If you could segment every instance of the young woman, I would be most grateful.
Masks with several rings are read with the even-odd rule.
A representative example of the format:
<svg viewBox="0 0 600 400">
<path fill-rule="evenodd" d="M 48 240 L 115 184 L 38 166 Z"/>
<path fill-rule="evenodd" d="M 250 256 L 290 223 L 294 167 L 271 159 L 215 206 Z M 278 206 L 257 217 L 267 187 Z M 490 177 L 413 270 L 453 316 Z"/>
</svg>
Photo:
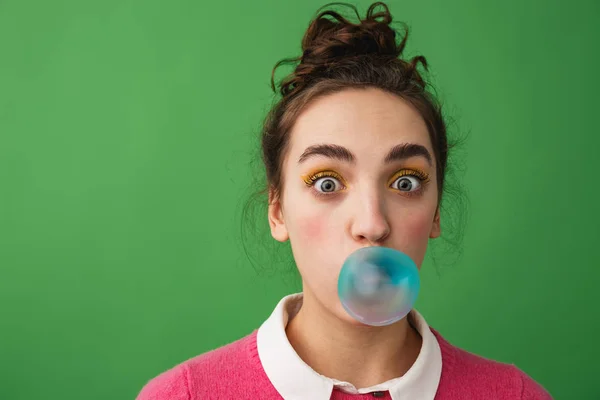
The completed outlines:
<svg viewBox="0 0 600 400">
<path fill-rule="evenodd" d="M 359 323 L 346 312 L 338 298 L 337 281 L 344 260 L 355 250 L 369 246 L 385 246 L 403 251 L 421 268 L 429 240 L 440 236 L 440 204 L 444 190 L 449 145 L 441 111 L 417 69 L 419 62 L 425 66 L 425 58 L 401 59 L 407 35 L 396 41 L 397 34 L 390 26 L 391 16 L 385 3 L 374 3 L 360 22 L 354 24 L 332 10 L 322 12 L 312 21 L 302 41 L 303 53 L 294 72 L 280 84 L 281 99 L 266 118 L 262 139 L 262 146 L 269 198 L 268 219 L 274 240 L 289 241 L 303 284 L 302 292 L 284 297 L 257 331 L 235 342 L 189 360 L 152 379 L 141 391 L 138 400 L 163 399 L 305 399 L 309 400 L 382 398 L 396 400 L 551 399 L 544 388 L 515 366 L 482 358 L 449 344 L 414 308 L 406 317 L 390 325 L 376 327 Z"/>
</svg>

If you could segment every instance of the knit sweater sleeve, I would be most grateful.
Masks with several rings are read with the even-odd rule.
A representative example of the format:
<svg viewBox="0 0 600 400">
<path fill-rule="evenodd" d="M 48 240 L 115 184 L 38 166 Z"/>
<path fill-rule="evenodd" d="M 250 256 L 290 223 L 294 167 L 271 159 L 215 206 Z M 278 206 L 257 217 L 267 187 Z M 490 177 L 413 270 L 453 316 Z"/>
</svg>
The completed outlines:
<svg viewBox="0 0 600 400">
<path fill-rule="evenodd" d="M 522 385 L 521 400 L 553 400 L 551 396 L 547 390 L 524 372 L 518 369 L 519 374 L 520 373 Z"/>
<path fill-rule="evenodd" d="M 186 364 L 182 364 L 166 371 L 152 379 L 145 385 L 137 396 L 136 400 L 191 400 L 189 385 L 189 376 Z"/>
</svg>

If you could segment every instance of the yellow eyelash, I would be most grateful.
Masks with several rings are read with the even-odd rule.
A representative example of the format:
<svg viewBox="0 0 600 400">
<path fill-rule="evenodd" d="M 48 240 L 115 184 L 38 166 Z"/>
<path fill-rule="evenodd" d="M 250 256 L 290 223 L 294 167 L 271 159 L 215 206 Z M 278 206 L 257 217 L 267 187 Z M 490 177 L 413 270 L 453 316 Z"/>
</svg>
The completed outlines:
<svg viewBox="0 0 600 400">
<path fill-rule="evenodd" d="M 310 174 L 302 175 L 302 178 L 304 182 L 307 186 L 311 186 L 315 183 L 314 182 L 321 178 L 326 177 L 332 177 L 338 180 L 345 186 L 347 186 L 346 185 L 342 177 L 337 173 L 333 171 L 321 171 L 319 172 Z"/>
<path fill-rule="evenodd" d="M 402 169 L 394 174 L 392 178 L 388 181 L 388 185 L 390 185 L 394 182 L 399 178 L 403 176 L 408 176 L 410 175 L 418 177 L 422 182 L 424 184 L 428 183 L 430 180 L 429 174 L 426 173 L 418 170 L 408 169 Z"/>
</svg>

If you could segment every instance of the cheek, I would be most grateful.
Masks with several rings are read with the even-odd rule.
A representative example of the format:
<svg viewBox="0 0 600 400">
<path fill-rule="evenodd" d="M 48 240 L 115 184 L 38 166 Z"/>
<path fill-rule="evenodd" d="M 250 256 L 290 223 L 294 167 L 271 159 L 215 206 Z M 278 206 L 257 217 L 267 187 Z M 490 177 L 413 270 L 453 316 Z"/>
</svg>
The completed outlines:
<svg viewBox="0 0 600 400">
<path fill-rule="evenodd" d="M 339 252 L 339 244 L 342 228 L 338 222 L 339 220 L 332 214 L 331 210 L 324 207 L 313 207 L 302 210 L 301 208 L 295 208 L 295 215 L 292 227 L 290 231 L 290 239 L 295 259 L 299 268 L 306 278 L 310 279 L 314 274 L 318 274 L 319 278 L 325 281 L 332 265 L 336 265 Z"/>
<path fill-rule="evenodd" d="M 314 242 L 320 240 L 323 234 L 324 226 L 324 211 L 315 206 L 314 202 L 305 192 L 304 188 L 292 185 L 288 185 L 286 189 L 286 209 L 289 210 L 286 217 L 286 222 L 291 243 L 301 247 L 310 246 Z"/>
<path fill-rule="evenodd" d="M 406 229 L 415 240 L 419 241 L 428 240 L 433 225 L 433 221 L 436 209 L 436 202 L 432 201 L 423 201 L 422 203 L 415 206 L 404 216 L 404 222 Z"/>
<path fill-rule="evenodd" d="M 419 214 L 414 214 L 412 218 L 409 219 L 405 222 L 407 226 L 407 230 L 416 240 L 420 241 L 428 239 L 432 226 L 432 216 L 431 219 L 429 213 L 423 213 Z"/>
<path fill-rule="evenodd" d="M 312 215 L 303 217 L 298 223 L 298 234 L 302 240 L 309 241 L 318 241 L 320 240 L 324 230 L 323 217 L 316 215 Z"/>
<path fill-rule="evenodd" d="M 401 248 L 405 248 L 408 255 L 410 255 L 418 266 L 422 264 L 429 241 L 429 236 L 431 231 L 433 218 L 433 212 L 429 210 L 415 210 L 401 219 L 394 222 L 401 235 L 398 239 L 401 244 Z"/>
<path fill-rule="evenodd" d="M 309 199 L 301 193 L 293 193 L 295 201 L 290 206 L 291 213 L 288 222 L 290 232 L 290 239 L 295 239 L 296 245 L 303 247 L 311 247 L 313 251 L 318 249 L 313 247 L 314 243 L 319 243 L 329 237 L 332 229 L 332 223 L 335 220 L 331 214 L 331 208 L 314 202 L 314 200 Z"/>
<path fill-rule="evenodd" d="M 337 279 L 341 266 L 340 259 L 341 255 L 339 242 L 342 240 L 341 227 L 330 211 L 322 213 L 312 213 L 297 221 L 294 234 L 292 245 L 297 266 L 304 281 L 319 297 L 325 304 L 333 304 L 337 296 Z"/>
<path fill-rule="evenodd" d="M 325 263 L 338 249 L 342 234 L 343 228 L 339 222 L 341 221 L 334 216 L 330 210 L 325 210 L 316 210 L 306 213 L 296 220 L 294 226 L 292 236 L 293 234 L 298 249 L 304 252 L 309 251 L 311 257 L 316 257 Z"/>
</svg>

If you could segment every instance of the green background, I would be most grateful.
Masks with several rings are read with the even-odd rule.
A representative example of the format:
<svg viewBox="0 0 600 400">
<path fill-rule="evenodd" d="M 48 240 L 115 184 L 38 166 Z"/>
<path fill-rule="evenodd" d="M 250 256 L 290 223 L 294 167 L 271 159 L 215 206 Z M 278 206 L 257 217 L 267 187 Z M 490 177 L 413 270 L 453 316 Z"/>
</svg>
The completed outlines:
<svg viewBox="0 0 600 400">
<path fill-rule="evenodd" d="M 298 55 L 301 36 L 322 1 L 230 1 L 225 3 L 175 0 L 45 1 L 1 0 L 0 13 L 0 399 L 132 399 L 150 378 L 186 359 L 242 337 L 258 327 L 283 295 L 299 290 L 297 277 L 265 230 L 266 218 L 258 211 L 257 232 L 247 242 L 256 262 L 250 263 L 241 245 L 242 206 L 254 187 L 256 146 L 261 122 L 273 99 L 269 86 L 271 69 L 280 58 Z M 427 56 L 438 93 L 453 119 L 452 132 L 470 134 L 458 161 L 467 169 L 457 178 L 467 191 L 470 207 L 461 248 L 441 250 L 436 265 L 429 256 L 422 268 L 423 286 L 416 308 L 452 343 L 483 356 L 518 365 L 559 399 L 600 399 L 597 379 L 600 284 L 598 189 L 598 123 L 600 3 L 593 1 L 389 1 L 393 16 L 412 27 L 408 52 Z M 462 258 L 443 268 L 445 251 L 452 257 L 462 251 Z M 369 2 L 356 2 L 363 16 Z"/>
</svg>

